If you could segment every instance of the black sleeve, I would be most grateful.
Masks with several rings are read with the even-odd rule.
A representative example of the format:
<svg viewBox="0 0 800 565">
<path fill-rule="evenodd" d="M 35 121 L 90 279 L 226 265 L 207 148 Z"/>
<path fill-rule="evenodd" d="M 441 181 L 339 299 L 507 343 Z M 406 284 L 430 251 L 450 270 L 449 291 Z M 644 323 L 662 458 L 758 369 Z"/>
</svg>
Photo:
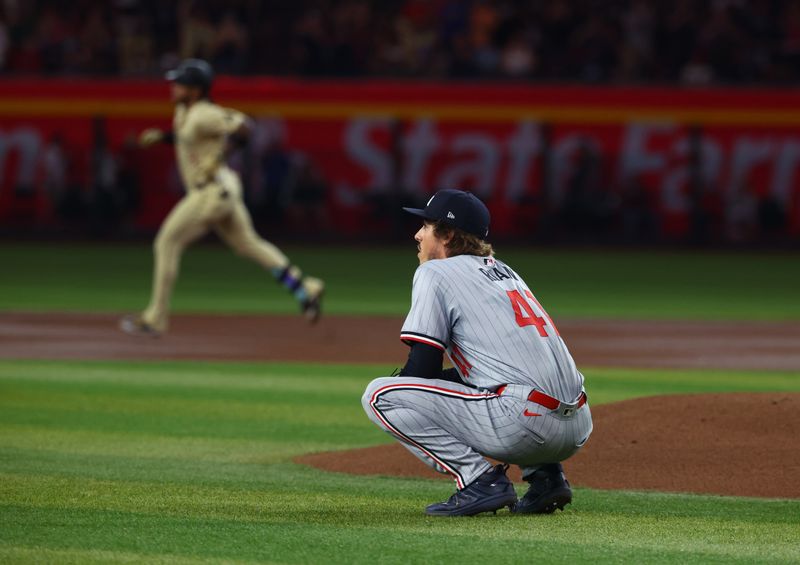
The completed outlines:
<svg viewBox="0 0 800 565">
<path fill-rule="evenodd" d="M 467 384 L 461 378 L 456 368 L 449 368 L 441 372 L 440 379 L 460 384 Z"/>
<path fill-rule="evenodd" d="M 412 342 L 408 358 L 406 364 L 400 372 L 400 375 L 434 379 L 435 378 L 441 378 L 442 373 L 443 351 L 436 347 L 420 342 Z"/>
<path fill-rule="evenodd" d="M 412 342 L 407 363 L 397 374 L 400 376 L 410 376 L 433 379 L 439 379 L 461 384 L 466 384 L 472 386 L 462 380 L 457 370 L 453 368 L 442 370 L 443 355 L 443 351 L 436 347 L 419 342 Z"/>
</svg>

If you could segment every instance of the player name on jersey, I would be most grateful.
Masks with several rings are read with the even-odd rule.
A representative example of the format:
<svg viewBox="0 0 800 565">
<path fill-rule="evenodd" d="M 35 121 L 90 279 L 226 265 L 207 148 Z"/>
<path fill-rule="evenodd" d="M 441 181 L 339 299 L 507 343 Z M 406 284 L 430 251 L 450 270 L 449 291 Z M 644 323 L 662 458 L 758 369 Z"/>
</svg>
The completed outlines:
<svg viewBox="0 0 800 565">
<path fill-rule="evenodd" d="M 513 271 L 508 266 L 493 266 L 490 268 L 479 268 L 479 271 L 491 281 L 496 282 L 500 282 L 508 279 L 519 280 Z M 491 265 L 495 265 L 493 261 Z"/>
</svg>

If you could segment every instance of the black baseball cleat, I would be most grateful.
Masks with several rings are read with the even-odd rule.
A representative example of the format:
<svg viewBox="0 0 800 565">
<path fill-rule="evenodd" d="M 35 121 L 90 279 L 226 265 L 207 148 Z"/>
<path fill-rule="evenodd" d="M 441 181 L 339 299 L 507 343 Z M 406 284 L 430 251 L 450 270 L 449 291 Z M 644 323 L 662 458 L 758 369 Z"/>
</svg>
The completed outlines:
<svg viewBox="0 0 800 565">
<path fill-rule="evenodd" d="M 550 514 L 559 509 L 563 510 L 566 505 L 572 502 L 572 492 L 563 472 L 563 466 L 559 463 L 545 465 L 526 478 L 530 485 L 529 490 L 514 506 L 511 510 L 516 513 Z"/>
<path fill-rule="evenodd" d="M 134 315 L 127 315 L 122 318 L 119 323 L 119 329 L 127 334 L 136 336 L 157 338 L 161 336 L 161 332 L 151 325 L 143 320 L 140 316 Z"/>
<path fill-rule="evenodd" d="M 324 292 L 325 286 L 322 280 L 312 277 L 306 277 L 303 281 L 303 286 L 305 287 L 307 296 L 301 303 L 301 311 L 305 318 L 312 324 L 317 322 L 321 316 L 322 306 L 322 299 Z"/>
<path fill-rule="evenodd" d="M 447 501 L 430 505 L 426 509 L 426 514 L 433 516 L 470 516 L 485 512 L 495 512 L 499 509 L 507 506 L 511 508 L 517 501 L 517 496 L 513 485 L 506 475 L 507 465 L 498 465 L 479 477 L 468 486 L 452 495 Z"/>
</svg>

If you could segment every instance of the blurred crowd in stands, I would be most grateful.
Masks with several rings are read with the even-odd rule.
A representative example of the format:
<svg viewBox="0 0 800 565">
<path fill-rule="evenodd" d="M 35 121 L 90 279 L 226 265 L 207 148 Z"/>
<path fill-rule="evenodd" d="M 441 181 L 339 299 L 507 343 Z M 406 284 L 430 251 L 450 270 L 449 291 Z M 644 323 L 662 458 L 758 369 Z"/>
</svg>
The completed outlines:
<svg viewBox="0 0 800 565">
<path fill-rule="evenodd" d="M 300 0 L 0 0 L 0 77 L 31 76 L 157 78 L 187 56 L 208 59 L 219 74 L 318 77 L 390 77 L 439 80 L 456 79 L 516 80 L 597 84 L 720 85 L 796 85 L 800 79 L 800 0 Z M 586 146 L 571 170 L 562 199 L 553 203 L 542 197 L 516 202 L 515 221 L 533 227 L 535 218 L 545 218 L 536 229 L 567 241 L 601 237 L 611 240 L 657 242 L 665 232 L 658 196 L 632 179 L 628 186 L 604 187 L 599 170 L 612 158 Z M 120 148 L 109 148 L 102 118 L 95 120 L 91 155 L 76 155 L 58 134 L 48 141 L 44 159 L 47 192 L 58 217 L 68 224 L 87 226 L 97 235 L 114 232 L 140 208 L 141 154 L 132 139 Z M 248 203 L 258 223 L 327 226 L 331 186 L 310 158 L 284 146 L 255 143 L 243 163 Z M 792 211 L 769 195 L 746 186 L 723 198 L 717 187 L 706 187 L 695 165 L 691 171 L 688 238 L 697 243 L 763 241 L 785 236 Z M 399 209 L 391 194 L 376 193 L 363 203 L 365 218 L 385 219 Z M 35 194 L 35 188 L 22 186 L 14 194 Z M 543 177 L 540 184 L 546 197 L 549 181 Z M 392 216 L 390 226 L 402 221 Z"/>
<path fill-rule="evenodd" d="M 208 58 L 222 74 L 268 74 L 300 76 L 531 79 L 598 83 L 789 84 L 800 79 L 800 3 L 796 0 L 467 0 L 173 0 L 0 0 L 0 74 L 16 74 L 146 76 L 157 75 L 184 57 Z"/>
</svg>

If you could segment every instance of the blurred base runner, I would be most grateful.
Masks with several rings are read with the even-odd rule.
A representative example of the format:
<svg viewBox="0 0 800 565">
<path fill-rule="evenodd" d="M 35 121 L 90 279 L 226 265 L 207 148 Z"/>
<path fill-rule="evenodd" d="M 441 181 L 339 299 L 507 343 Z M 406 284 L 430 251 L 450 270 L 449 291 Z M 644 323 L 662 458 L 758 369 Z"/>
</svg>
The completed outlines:
<svg viewBox="0 0 800 565">
<path fill-rule="evenodd" d="M 150 303 L 142 313 L 125 316 L 120 322 L 120 329 L 128 334 L 158 337 L 168 329 L 170 302 L 173 288 L 178 276 L 181 256 L 188 245 L 212 231 L 237 253 L 258 263 L 272 274 L 276 280 L 290 291 L 299 303 L 302 313 L 313 323 L 320 317 L 324 283 L 320 279 L 304 275 L 276 246 L 260 237 L 254 230 L 251 218 L 243 202 L 241 182 L 237 174 L 223 162 L 228 144 L 243 141 L 249 132 L 249 119 L 241 112 L 216 105 L 208 98 L 214 74 L 205 60 L 189 59 L 166 75 L 172 84 L 172 98 L 176 106 L 172 132 L 150 129 L 143 131 L 138 142 L 145 147 L 158 142 L 174 143 L 178 164 L 187 193 L 170 213 L 160 228 L 154 244 L 155 265 Z"/>
</svg>

